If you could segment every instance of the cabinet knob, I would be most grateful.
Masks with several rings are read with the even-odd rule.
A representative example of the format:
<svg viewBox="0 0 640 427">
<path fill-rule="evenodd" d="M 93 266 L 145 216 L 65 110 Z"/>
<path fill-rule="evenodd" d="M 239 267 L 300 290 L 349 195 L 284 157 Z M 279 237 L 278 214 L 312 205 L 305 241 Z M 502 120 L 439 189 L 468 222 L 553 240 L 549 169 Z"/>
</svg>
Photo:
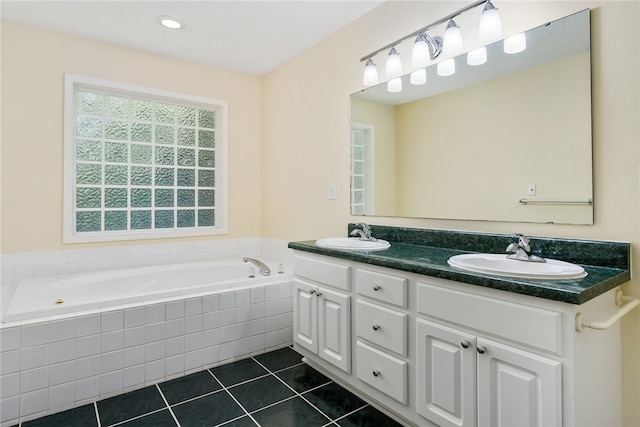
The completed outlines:
<svg viewBox="0 0 640 427">
<path fill-rule="evenodd" d="M 465 349 L 469 348 L 470 346 L 470 342 L 468 340 L 464 340 L 461 342 L 461 346 Z"/>
<path fill-rule="evenodd" d="M 376 283 L 373 287 L 374 292 L 375 291 L 379 291 L 381 288 L 381 286 L 377 284 Z"/>
<path fill-rule="evenodd" d="M 377 324 L 372 324 L 374 325 L 372 327 L 374 331 L 377 331 L 381 329 L 381 326 Z"/>
<path fill-rule="evenodd" d="M 477 352 L 480 354 L 484 354 L 486 351 L 486 347 L 481 345 L 478 345 L 477 348 Z"/>
<path fill-rule="evenodd" d="M 320 297 L 321 295 L 322 297 L 322 293 L 320 291 L 316 291 L 316 296 Z"/>
<path fill-rule="evenodd" d="M 379 370 L 373 370 L 372 373 L 374 377 L 379 377 L 381 375 Z"/>
<path fill-rule="evenodd" d="M 309 289 L 309 294 L 313 295 L 314 293 L 315 295 L 316 291 L 315 289 L 311 289 L 310 291 Z"/>
</svg>

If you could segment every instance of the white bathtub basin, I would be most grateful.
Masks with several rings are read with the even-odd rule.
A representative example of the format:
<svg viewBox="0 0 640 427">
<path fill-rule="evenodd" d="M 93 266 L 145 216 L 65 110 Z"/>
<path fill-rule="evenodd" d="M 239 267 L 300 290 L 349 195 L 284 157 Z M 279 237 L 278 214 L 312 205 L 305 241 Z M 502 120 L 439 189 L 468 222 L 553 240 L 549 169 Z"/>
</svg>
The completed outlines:
<svg viewBox="0 0 640 427">
<path fill-rule="evenodd" d="M 317 240 L 315 245 L 322 247 L 334 249 L 347 250 L 370 251 L 384 250 L 390 247 L 390 243 L 387 241 L 379 239 L 375 241 L 362 240 L 358 237 L 336 237 L 332 238 L 326 238 Z"/>
<path fill-rule="evenodd" d="M 461 269 L 474 272 L 510 277 L 555 280 L 565 280 L 582 278 L 588 275 L 581 266 L 566 262 L 547 258 L 545 263 L 532 262 L 510 259 L 504 254 L 479 254 L 469 254 L 457 255 L 449 258 L 448 262 L 450 266 Z"/>
</svg>

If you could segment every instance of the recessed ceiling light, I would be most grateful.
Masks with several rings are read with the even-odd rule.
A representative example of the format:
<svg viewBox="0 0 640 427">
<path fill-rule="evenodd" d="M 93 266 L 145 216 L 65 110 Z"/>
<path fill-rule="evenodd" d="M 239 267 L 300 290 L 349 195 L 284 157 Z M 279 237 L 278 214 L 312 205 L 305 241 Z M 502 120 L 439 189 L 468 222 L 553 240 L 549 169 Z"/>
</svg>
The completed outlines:
<svg viewBox="0 0 640 427">
<path fill-rule="evenodd" d="M 180 20 L 176 18 L 168 16 L 162 16 L 158 18 L 158 22 L 163 26 L 170 29 L 180 29 L 184 27 L 184 23 Z"/>
</svg>

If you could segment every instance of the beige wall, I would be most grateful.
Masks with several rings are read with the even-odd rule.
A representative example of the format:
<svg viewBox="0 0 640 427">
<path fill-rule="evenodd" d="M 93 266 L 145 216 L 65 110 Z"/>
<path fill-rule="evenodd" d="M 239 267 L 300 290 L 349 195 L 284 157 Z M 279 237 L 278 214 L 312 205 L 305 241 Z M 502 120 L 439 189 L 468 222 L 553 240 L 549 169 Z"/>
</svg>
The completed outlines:
<svg viewBox="0 0 640 427">
<path fill-rule="evenodd" d="M 398 171 L 398 216 L 440 218 L 509 220 L 579 224 L 592 224 L 592 207 L 587 205 L 519 205 L 518 200 L 527 197 L 527 184 L 537 184 L 537 196 L 530 199 L 549 200 L 587 200 L 592 197 L 591 111 L 590 107 L 589 52 L 563 59 L 490 80 L 468 87 L 400 105 L 396 109 L 396 136 Z M 521 101 L 514 109 L 514 98 Z M 563 102 L 555 101 L 559 92 Z"/>
<path fill-rule="evenodd" d="M 263 79 L 263 235 L 276 238 L 298 240 L 344 235 L 347 222 L 363 220 L 349 215 L 349 126 L 349 94 L 362 89 L 362 56 L 447 14 L 467 3 L 436 1 L 414 2 L 389 1 L 267 75 Z M 594 224 L 589 226 L 385 218 L 367 218 L 368 223 L 505 233 L 519 232 L 532 235 L 628 241 L 635 247 L 640 244 L 640 129 L 639 42 L 640 12 L 638 2 L 601 1 L 587 2 L 576 1 L 556 2 L 552 1 L 530 2 L 502 1 L 499 6 L 505 34 L 510 35 L 585 8 L 592 8 L 593 153 L 594 157 Z M 623 319 L 624 419 L 626 425 L 640 425 L 640 309 Z M 462 16 L 458 21 L 466 40 L 474 39 L 475 23 L 466 24 Z M 636 279 L 624 286 L 625 292 L 640 297 L 640 281 Z M 326 188 L 329 183 L 337 183 L 338 196 L 337 200 L 328 200 Z M 401 47 L 400 52 L 405 61 L 405 70 L 409 72 L 410 47 Z M 640 264 L 640 251 L 634 250 L 632 264 Z M 380 70 L 385 66 L 383 54 L 375 58 Z M 464 49 L 476 47 L 468 43 Z"/>
<path fill-rule="evenodd" d="M 63 139 L 63 77 L 66 73 L 229 101 L 229 237 L 244 237 L 260 235 L 261 208 L 260 165 L 261 139 L 261 78 L 186 61 L 62 34 L 8 21 L 2 21 L 2 189 L 1 244 L 3 253 L 41 251 L 62 249 Z M 64 245 L 66 249 L 92 245 Z"/>
</svg>

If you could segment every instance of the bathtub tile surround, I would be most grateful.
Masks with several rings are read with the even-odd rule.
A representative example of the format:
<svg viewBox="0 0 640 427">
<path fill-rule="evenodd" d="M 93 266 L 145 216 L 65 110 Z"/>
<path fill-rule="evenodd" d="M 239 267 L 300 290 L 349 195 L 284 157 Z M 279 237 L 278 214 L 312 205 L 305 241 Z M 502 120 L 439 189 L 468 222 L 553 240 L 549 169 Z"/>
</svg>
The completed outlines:
<svg viewBox="0 0 640 427">
<path fill-rule="evenodd" d="M 76 313 L 72 316 L 58 316 L 0 324 L 0 426 L 4 427 L 89 403 L 216 366 L 290 344 L 292 340 L 292 313 L 291 274 L 275 275 L 274 281 L 252 287 L 247 286 L 189 297 L 182 296 L 160 300 L 150 305 L 128 305 Z M 282 260 L 287 274 L 291 264 L 286 243 L 262 239 L 237 239 L 242 241 L 202 245 L 200 241 L 186 244 L 148 245 L 146 255 L 125 265 L 131 267 L 138 263 L 184 262 L 214 258 L 213 254 L 226 256 L 267 256 Z M 86 271 L 91 266 L 85 249 L 59 254 L 23 254 L 3 257 L 3 277 L 26 275 L 30 277 L 56 269 Z M 36 262 L 62 259 L 67 267 L 36 268 Z M 80 265 L 67 261 L 73 258 L 85 260 Z M 184 256 L 183 249 L 192 255 Z M 101 268 L 110 265 L 102 262 Z"/>
<path fill-rule="evenodd" d="M 222 258 L 243 257 L 263 257 L 281 261 L 284 266 L 292 265 L 292 253 L 287 247 L 287 242 L 275 239 L 255 237 L 251 238 L 203 240 L 175 243 L 159 243 L 136 245 L 128 245 L 100 248 L 63 250 L 57 251 L 7 254 L 0 254 L 0 263 L 1 296 L 4 301 L 13 281 L 56 275 L 62 275 L 169 264 L 203 261 Z"/>
<path fill-rule="evenodd" d="M 374 425 L 381 427 L 400 427 L 398 423 L 310 367 L 301 363 L 301 355 L 287 346 L 273 351 L 206 370 L 85 405 L 74 409 L 22 423 L 22 427 L 56 426 L 75 427 L 98 426 L 108 427 L 117 423 L 156 426 L 199 425 L 250 426 L 297 425 L 322 426 L 327 425 L 348 427 Z"/>
<path fill-rule="evenodd" d="M 20 418 L 27 419 L 66 409 L 191 373 L 291 343 L 292 337 L 292 307 L 290 282 L 265 286 L 262 292 L 244 289 L 179 301 L 174 301 L 143 307 L 135 307 L 85 315 L 75 318 L 1 328 L 2 349 L 0 355 L 2 394 L 2 426 L 13 424 Z"/>
<path fill-rule="evenodd" d="M 588 273 L 587 277 L 575 280 L 533 280 L 485 275 L 461 271 L 450 267 L 446 262 L 451 256 L 469 252 L 504 253 L 507 245 L 515 240 L 511 235 L 505 235 L 381 226 L 371 225 L 372 236 L 392 242 L 388 250 L 376 252 L 334 250 L 317 246 L 314 241 L 289 243 L 289 248 L 395 269 L 517 293 L 574 304 L 581 304 L 630 280 L 630 243 L 530 237 L 533 252 L 539 256 L 558 259 L 582 265 Z M 355 228 L 355 224 L 349 224 L 348 233 Z"/>
</svg>

